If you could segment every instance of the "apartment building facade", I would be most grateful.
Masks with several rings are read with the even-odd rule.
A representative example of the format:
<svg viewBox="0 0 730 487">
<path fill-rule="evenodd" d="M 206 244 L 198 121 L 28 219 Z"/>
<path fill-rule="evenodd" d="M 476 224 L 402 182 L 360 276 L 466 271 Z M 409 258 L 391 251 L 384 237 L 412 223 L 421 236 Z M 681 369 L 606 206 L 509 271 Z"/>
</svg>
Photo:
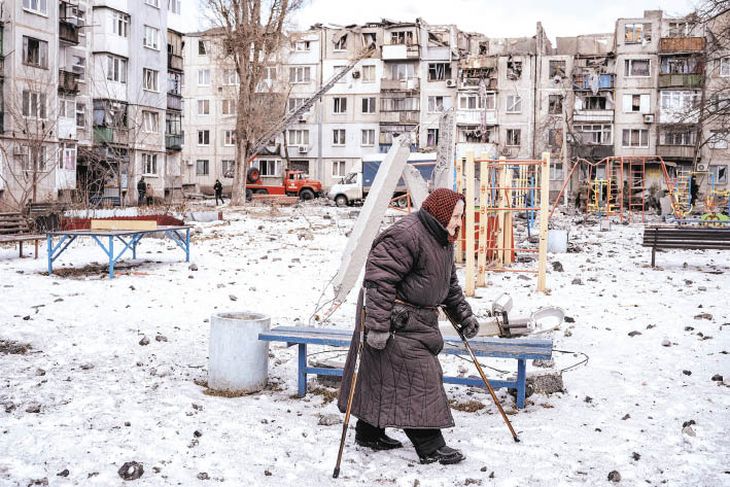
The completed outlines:
<svg viewBox="0 0 730 487">
<path fill-rule="evenodd" d="M 85 2 L 48 2 L 36 0 L 18 0 L 20 1 L 0 4 L 0 206 L 13 209 L 22 206 L 26 200 L 43 200 L 61 197 L 68 198 L 76 186 L 76 164 L 78 143 L 88 141 L 88 133 L 77 129 L 85 119 L 77 110 L 85 110 L 86 94 L 78 68 L 85 58 L 86 40 L 78 25 L 83 22 L 86 6 Z"/>
<path fill-rule="evenodd" d="M 1 59 L 0 63 L 2 130 L 0 134 L 3 158 L 0 197 L 6 206 L 16 207 L 27 201 L 56 200 L 97 204 L 105 201 L 126 204 L 136 201 L 136 180 L 144 174 L 158 197 L 169 196 L 172 189 L 182 185 L 168 176 L 178 170 L 180 145 L 170 149 L 165 139 L 168 102 L 168 65 L 176 63 L 173 71 L 182 72 L 181 35 L 168 37 L 167 25 L 180 24 L 180 0 L 20 0 L 16 2 L 3 2 L 0 18 Z M 168 51 L 176 38 L 178 51 L 170 56 Z M 181 97 L 176 107 L 181 108 Z M 181 134 L 180 122 L 176 126 Z"/>
</svg>

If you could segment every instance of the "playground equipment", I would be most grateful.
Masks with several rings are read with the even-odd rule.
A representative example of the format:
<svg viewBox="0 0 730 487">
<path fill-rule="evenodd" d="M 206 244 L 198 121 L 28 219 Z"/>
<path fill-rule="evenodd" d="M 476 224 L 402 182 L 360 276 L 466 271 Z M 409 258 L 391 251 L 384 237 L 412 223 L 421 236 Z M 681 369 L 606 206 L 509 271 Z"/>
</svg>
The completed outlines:
<svg viewBox="0 0 730 487">
<path fill-rule="evenodd" d="M 465 158 L 456 159 L 456 192 L 465 191 L 466 202 L 465 223 L 457 247 L 456 258 L 458 262 L 465 262 L 465 292 L 467 296 L 474 296 L 476 287 L 485 287 L 487 282 L 486 272 L 520 272 L 537 274 L 537 290 L 544 293 L 546 289 L 547 240 L 549 203 L 549 154 L 544 152 L 542 160 L 530 160 L 485 159 L 468 152 Z M 539 248 L 516 245 L 513 222 L 515 213 L 525 213 L 529 228 L 539 214 Z M 538 269 L 516 269 L 509 266 L 516 260 L 517 254 L 538 253 Z M 478 169 L 479 193 L 475 190 Z"/>
<path fill-rule="evenodd" d="M 690 182 L 692 174 L 679 172 L 677 177 L 671 177 L 667 167 L 672 163 L 667 163 L 659 156 L 611 156 L 595 162 L 580 158 L 575 160 L 553 204 L 550 215 L 554 212 L 576 169 L 580 167 L 587 167 L 587 177 L 590 187 L 590 192 L 587 210 L 598 213 L 602 216 L 618 216 L 621 221 L 631 221 L 635 218 L 640 218 L 644 223 L 647 206 L 648 187 L 647 182 L 647 164 L 659 164 L 664 182 L 672 201 L 673 214 L 678 218 L 682 218 L 692 210 L 690 199 Z"/>
</svg>

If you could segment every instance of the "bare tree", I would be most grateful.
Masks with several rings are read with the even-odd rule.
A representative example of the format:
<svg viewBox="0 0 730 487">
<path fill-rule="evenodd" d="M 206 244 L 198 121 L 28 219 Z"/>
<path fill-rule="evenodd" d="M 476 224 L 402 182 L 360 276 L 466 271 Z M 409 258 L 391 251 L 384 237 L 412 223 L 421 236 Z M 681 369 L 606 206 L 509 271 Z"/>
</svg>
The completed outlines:
<svg viewBox="0 0 730 487">
<path fill-rule="evenodd" d="M 300 7 L 302 0 L 201 0 L 216 30 L 216 38 L 220 40 L 224 55 L 232 61 L 238 75 L 238 85 L 236 119 L 236 151 L 232 200 L 232 204 L 241 204 L 245 199 L 246 175 L 253 142 L 278 120 L 271 116 L 271 105 L 267 104 L 265 98 L 256 95 L 266 67 L 280 51 L 286 41 L 284 30 L 293 12 Z"/>
<path fill-rule="evenodd" d="M 13 95 L 6 100 L 4 106 L 6 134 L 0 138 L 0 165 L 0 178 L 4 183 L 9 200 L 9 207 L 20 212 L 28 202 L 35 202 L 51 193 L 55 190 L 55 180 L 49 177 L 54 173 L 62 153 L 59 148 L 58 135 L 59 107 L 54 94 L 58 88 L 50 76 L 40 77 L 36 76 L 18 77 L 12 85 Z"/>
</svg>

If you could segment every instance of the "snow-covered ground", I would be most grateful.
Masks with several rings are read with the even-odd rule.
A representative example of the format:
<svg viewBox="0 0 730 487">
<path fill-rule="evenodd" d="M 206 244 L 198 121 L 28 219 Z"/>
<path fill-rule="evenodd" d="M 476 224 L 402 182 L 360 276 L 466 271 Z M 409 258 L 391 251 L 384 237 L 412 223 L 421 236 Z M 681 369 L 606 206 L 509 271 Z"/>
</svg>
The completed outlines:
<svg viewBox="0 0 730 487">
<path fill-rule="evenodd" d="M 730 486 L 730 362 L 726 353 L 730 350 L 730 254 L 717 251 L 675 251 L 657 254 L 657 269 L 649 267 L 650 250 L 640 247 L 641 225 L 617 226 L 600 233 L 596 225 L 576 225 L 571 229 L 571 239 L 582 251 L 550 256 L 547 296 L 535 293 L 535 282 L 510 274 L 496 274 L 471 302 L 478 312 L 505 290 L 514 297 L 514 316 L 523 316 L 544 305 L 561 306 L 574 321 L 553 334 L 556 349 L 588 354 L 589 363 L 563 373 L 566 393 L 530 396 L 526 410 L 515 411 L 511 395 L 498 392 L 522 441 L 515 444 L 487 394 L 482 389 L 446 386 L 456 405 L 479 400 L 485 407 L 475 412 L 454 411 L 456 427 L 445 432 L 448 444 L 463 450 L 468 458 L 459 466 L 420 465 L 412 448 L 375 453 L 354 446 L 354 431 L 348 438 L 340 480 L 331 479 L 342 424 L 320 425 L 321 417 L 340 413 L 325 394 L 310 393 L 305 399 L 296 398 L 296 351 L 279 344 L 271 346 L 270 385 L 264 392 L 234 399 L 205 394 L 210 314 L 222 311 L 251 310 L 271 315 L 273 324 L 308 324 L 328 280 L 336 272 L 354 210 L 311 206 L 271 211 L 265 208 L 226 212 L 224 222 L 197 223 L 192 245 L 193 271 L 169 240 L 143 239 L 137 261 L 109 281 L 102 268 L 84 273 L 62 275 L 66 268 L 104 262 L 102 251 L 88 240 L 79 240 L 56 262 L 57 276 L 45 276 L 46 257 L 18 259 L 15 248 L 0 247 L 0 340 L 31 344 L 26 353 L 10 353 L 7 341 L 0 347 L 0 486 L 55 485 L 111 486 L 128 484 L 116 473 L 126 461 L 142 462 L 145 474 L 132 485 L 381 485 L 414 486 L 467 485 L 531 486 L 602 485 L 611 471 L 619 471 L 622 485 Z M 354 312 L 354 292 L 347 303 L 324 326 L 350 327 Z M 557 369 L 580 362 L 581 355 L 554 353 Z M 446 369 L 474 372 L 469 364 L 451 357 L 442 360 Z M 514 363 L 487 361 L 487 365 L 513 370 Z M 558 260 L 565 271 L 552 270 Z M 718 373 L 726 381 L 711 380 Z"/>
</svg>

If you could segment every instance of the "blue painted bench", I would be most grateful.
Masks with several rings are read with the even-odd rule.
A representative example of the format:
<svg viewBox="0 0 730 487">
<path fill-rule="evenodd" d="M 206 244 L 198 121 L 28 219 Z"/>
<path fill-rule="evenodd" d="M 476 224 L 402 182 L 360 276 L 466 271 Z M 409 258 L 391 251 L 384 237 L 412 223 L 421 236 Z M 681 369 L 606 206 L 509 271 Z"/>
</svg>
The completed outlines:
<svg viewBox="0 0 730 487">
<path fill-rule="evenodd" d="M 489 380 L 494 389 L 505 387 L 517 390 L 517 408 L 523 408 L 525 403 L 526 387 L 526 361 L 532 359 L 548 360 L 552 357 L 553 341 L 545 339 L 513 339 L 479 337 L 469 341 L 475 354 L 480 357 L 491 357 L 517 360 L 517 377 L 513 380 Z M 289 346 L 298 345 L 298 394 L 301 398 L 306 394 L 307 374 L 342 376 L 343 369 L 335 368 L 309 367 L 307 360 L 307 345 L 349 347 L 353 330 L 306 327 L 295 327 L 279 326 L 259 335 L 259 340 L 273 342 L 284 342 Z M 446 344 L 442 353 L 458 355 L 468 355 L 460 338 L 456 336 L 444 336 Z M 444 376 L 444 383 L 474 386 L 484 386 L 480 377 L 460 377 Z"/>
</svg>

